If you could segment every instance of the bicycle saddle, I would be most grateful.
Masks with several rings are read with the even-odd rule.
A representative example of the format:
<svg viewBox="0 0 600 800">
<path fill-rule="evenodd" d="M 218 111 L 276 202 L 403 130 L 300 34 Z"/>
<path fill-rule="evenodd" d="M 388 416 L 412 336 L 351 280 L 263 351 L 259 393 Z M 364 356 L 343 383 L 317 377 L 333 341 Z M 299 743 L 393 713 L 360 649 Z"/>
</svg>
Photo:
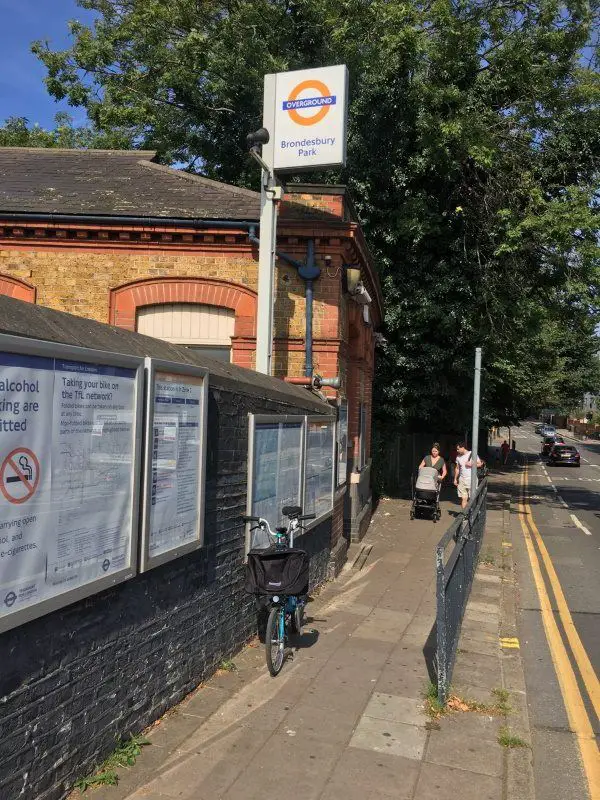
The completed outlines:
<svg viewBox="0 0 600 800">
<path fill-rule="evenodd" d="M 300 506 L 283 506 L 282 511 L 283 515 L 291 518 L 299 516 L 302 510 Z"/>
</svg>

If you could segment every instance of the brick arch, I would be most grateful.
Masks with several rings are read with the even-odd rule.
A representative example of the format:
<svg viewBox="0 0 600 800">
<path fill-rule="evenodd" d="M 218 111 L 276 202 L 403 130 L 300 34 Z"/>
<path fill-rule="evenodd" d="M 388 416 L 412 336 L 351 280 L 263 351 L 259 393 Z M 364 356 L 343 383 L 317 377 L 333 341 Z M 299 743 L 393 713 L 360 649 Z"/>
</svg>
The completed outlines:
<svg viewBox="0 0 600 800">
<path fill-rule="evenodd" d="M 235 314 L 234 337 L 255 337 L 257 294 L 248 287 L 224 280 L 197 278 L 160 278 L 158 279 L 146 279 L 126 284 L 110 291 L 109 310 L 109 323 L 135 332 L 137 310 L 145 306 L 169 303 L 194 303 L 227 308 L 233 310 Z"/>
<path fill-rule="evenodd" d="M 36 299 L 36 288 L 22 280 L 14 278 L 0 272 L 0 295 L 8 296 L 20 300 L 31 303 L 35 303 Z"/>
</svg>

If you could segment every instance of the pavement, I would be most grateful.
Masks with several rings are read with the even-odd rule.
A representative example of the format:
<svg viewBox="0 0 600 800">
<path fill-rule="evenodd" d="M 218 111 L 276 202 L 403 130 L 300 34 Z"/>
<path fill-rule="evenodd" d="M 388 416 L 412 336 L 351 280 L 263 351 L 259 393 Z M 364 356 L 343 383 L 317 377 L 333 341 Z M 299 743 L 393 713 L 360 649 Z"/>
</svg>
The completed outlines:
<svg viewBox="0 0 600 800">
<path fill-rule="evenodd" d="M 262 644 L 254 640 L 234 659 L 235 669 L 228 664 L 147 732 L 150 743 L 132 768 L 121 771 L 119 786 L 92 789 L 85 795 L 93 800 L 256 800 L 268 797 L 320 800 L 528 800 L 533 797 L 531 738 L 520 650 L 509 643 L 517 637 L 517 596 L 512 558 L 510 494 L 515 475 L 508 471 L 491 476 L 487 528 L 470 600 L 465 615 L 452 684 L 455 710 L 439 716 L 428 712 L 425 697 L 431 673 L 436 611 L 435 546 L 459 509 L 453 491 L 444 501 L 441 523 L 409 519 L 409 500 L 385 498 L 380 503 L 365 539 L 350 549 L 348 562 L 337 581 L 326 584 L 308 606 L 305 629 L 279 676 L 272 679 L 267 672 Z M 504 731 L 522 746 L 509 748 L 498 741 Z M 498 709 L 499 690 L 506 690 L 507 714 Z"/>
</svg>

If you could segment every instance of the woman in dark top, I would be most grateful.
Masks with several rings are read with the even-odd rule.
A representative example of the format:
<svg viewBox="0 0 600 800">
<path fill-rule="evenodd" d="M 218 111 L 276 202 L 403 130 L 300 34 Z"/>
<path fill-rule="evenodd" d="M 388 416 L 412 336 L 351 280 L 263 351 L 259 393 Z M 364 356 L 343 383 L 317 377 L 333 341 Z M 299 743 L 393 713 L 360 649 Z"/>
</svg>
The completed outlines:
<svg viewBox="0 0 600 800">
<path fill-rule="evenodd" d="M 443 481 L 447 474 L 447 469 L 445 461 L 441 456 L 440 451 L 440 447 L 438 443 L 434 443 L 429 454 L 425 456 L 419 465 L 419 469 L 423 467 L 432 467 L 436 469 L 440 476 L 440 480 Z"/>
</svg>

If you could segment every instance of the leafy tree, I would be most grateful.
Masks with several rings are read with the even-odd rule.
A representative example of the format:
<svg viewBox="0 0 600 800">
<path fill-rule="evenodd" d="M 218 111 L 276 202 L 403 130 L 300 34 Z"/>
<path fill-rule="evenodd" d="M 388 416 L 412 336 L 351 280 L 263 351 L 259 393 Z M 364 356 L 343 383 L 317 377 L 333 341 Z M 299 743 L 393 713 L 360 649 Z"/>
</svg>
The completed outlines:
<svg viewBox="0 0 600 800">
<path fill-rule="evenodd" d="M 26 117 L 9 117 L 0 127 L 0 146 L 8 147 L 78 148 L 109 148 L 119 149 L 129 146 L 130 142 L 128 135 L 121 135 L 119 131 L 101 132 L 94 130 L 90 125 L 74 126 L 72 117 L 64 112 L 60 112 L 54 116 L 55 126 L 53 130 L 47 130 L 36 124 L 31 125 Z"/>
<path fill-rule="evenodd" d="M 98 13 L 93 27 L 71 22 L 72 47 L 58 52 L 38 41 L 33 48 L 47 67 L 47 87 L 54 97 L 85 108 L 95 128 L 110 135 L 116 130 L 133 145 L 156 148 L 165 162 L 182 162 L 217 179 L 252 186 L 258 177 L 244 149 L 244 135 L 260 125 L 263 73 L 345 62 L 351 75 L 347 170 L 312 176 L 315 180 L 342 180 L 352 186 L 368 240 L 377 260 L 387 302 L 385 352 L 379 360 L 379 414 L 413 425 L 461 429 L 468 426 L 474 346 L 484 346 L 483 409 L 488 421 L 507 423 L 548 402 L 565 405 L 599 382 L 594 327 L 599 320 L 598 183 L 600 148 L 600 84 L 593 38 L 598 29 L 597 8 L 585 0 L 307 0 L 77 0 L 81 6 Z"/>
</svg>

